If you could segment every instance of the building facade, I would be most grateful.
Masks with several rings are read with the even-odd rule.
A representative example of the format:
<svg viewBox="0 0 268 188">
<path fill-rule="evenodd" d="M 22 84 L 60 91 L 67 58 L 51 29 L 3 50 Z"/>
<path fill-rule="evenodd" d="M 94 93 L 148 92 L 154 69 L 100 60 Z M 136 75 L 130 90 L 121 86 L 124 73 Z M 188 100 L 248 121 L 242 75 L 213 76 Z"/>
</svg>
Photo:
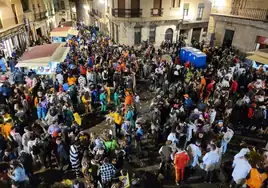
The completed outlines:
<svg viewBox="0 0 268 188">
<path fill-rule="evenodd" d="M 12 52 L 14 48 L 19 48 L 23 51 L 26 47 L 27 43 L 27 36 L 25 28 L 23 11 L 21 1 L 19 0 L 0 0 L 0 39 L 1 43 L 0 45 L 0 49 L 4 52 L 5 56 L 11 56 Z"/>
<path fill-rule="evenodd" d="M 67 21 L 71 19 L 69 0 L 20 0 L 22 1 L 24 16 L 25 14 L 25 21 L 30 41 L 36 41 L 41 37 L 49 37 L 49 34 L 52 29 L 58 26 L 61 20 L 63 19 Z"/>
<path fill-rule="evenodd" d="M 247 52 L 259 49 L 268 48 L 268 1 L 266 0 L 214 0 L 212 7 L 208 30 L 211 45 L 220 45 L 233 46 L 242 52 Z"/>
<path fill-rule="evenodd" d="M 118 43 L 130 45 L 138 45 L 147 40 L 151 41 L 156 46 L 160 46 L 164 40 L 168 40 L 174 42 L 178 40 L 180 35 L 184 36 L 186 43 L 190 44 L 193 38 L 194 40 L 201 41 L 207 37 L 206 35 L 211 7 L 211 0 L 147 0 L 145 1 L 141 0 L 93 0 L 93 5 L 98 7 L 94 13 L 95 20 L 95 25 L 100 26 L 101 30 L 110 34 L 111 37 Z"/>
</svg>

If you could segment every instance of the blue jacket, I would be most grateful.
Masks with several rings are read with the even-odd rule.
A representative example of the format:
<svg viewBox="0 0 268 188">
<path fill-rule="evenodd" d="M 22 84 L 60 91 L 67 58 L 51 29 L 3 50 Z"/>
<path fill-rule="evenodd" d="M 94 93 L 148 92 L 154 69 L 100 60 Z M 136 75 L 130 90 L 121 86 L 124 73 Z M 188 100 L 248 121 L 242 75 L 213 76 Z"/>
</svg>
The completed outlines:
<svg viewBox="0 0 268 188">
<path fill-rule="evenodd" d="M 193 104 L 192 99 L 188 98 L 190 99 L 185 99 L 185 100 L 184 104 L 186 108 L 191 108 Z"/>
</svg>

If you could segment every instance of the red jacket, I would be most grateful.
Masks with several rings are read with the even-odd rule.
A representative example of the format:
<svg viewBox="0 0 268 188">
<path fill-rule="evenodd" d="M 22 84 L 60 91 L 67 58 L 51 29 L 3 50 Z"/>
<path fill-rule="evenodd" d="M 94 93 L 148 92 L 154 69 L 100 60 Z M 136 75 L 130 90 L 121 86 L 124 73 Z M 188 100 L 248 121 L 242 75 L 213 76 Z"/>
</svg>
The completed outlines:
<svg viewBox="0 0 268 188">
<path fill-rule="evenodd" d="M 234 80 L 232 82 L 231 89 L 234 94 L 237 90 L 238 88 L 238 83 Z"/>
<path fill-rule="evenodd" d="M 177 152 L 174 157 L 174 164 L 176 168 L 181 169 L 185 168 L 190 159 L 188 153 L 185 151 L 179 151 L 181 152 Z"/>
</svg>

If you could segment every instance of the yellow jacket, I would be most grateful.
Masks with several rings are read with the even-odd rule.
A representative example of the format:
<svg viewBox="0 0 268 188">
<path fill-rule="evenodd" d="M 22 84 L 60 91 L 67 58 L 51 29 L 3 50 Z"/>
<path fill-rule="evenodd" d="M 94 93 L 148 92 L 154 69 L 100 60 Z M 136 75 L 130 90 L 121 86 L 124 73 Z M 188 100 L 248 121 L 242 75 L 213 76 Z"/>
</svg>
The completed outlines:
<svg viewBox="0 0 268 188">
<path fill-rule="evenodd" d="M 81 126 L 82 121 L 80 116 L 77 112 L 73 114 L 75 122 L 80 126 Z"/>
<path fill-rule="evenodd" d="M 123 120 L 123 118 L 119 113 L 115 112 L 116 113 L 110 113 L 110 116 L 114 118 L 114 122 L 117 124 L 121 125 Z"/>
</svg>

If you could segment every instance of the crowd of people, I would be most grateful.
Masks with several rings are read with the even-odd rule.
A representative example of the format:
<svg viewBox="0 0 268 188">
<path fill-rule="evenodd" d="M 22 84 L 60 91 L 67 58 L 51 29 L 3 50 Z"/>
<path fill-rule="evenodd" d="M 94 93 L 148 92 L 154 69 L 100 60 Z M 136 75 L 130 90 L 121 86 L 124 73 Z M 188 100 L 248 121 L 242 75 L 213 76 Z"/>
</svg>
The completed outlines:
<svg viewBox="0 0 268 188">
<path fill-rule="evenodd" d="M 238 125 L 249 131 L 254 131 L 259 135 L 266 133 L 267 112 L 266 107 L 266 71 L 262 66 L 257 70 L 240 61 L 230 48 L 203 48 L 207 56 L 207 67 L 203 69 L 197 69 L 189 62 L 181 62 L 179 56 L 180 45 L 167 45 L 157 50 L 150 44 L 145 51 L 138 51 L 134 47 L 114 44 L 110 38 L 99 34 L 96 28 L 92 27 L 80 26 L 79 36 L 69 39 L 66 45 L 70 47 L 70 51 L 67 56 L 65 61 L 59 64 L 55 77 L 38 75 L 32 70 L 18 70 L 13 64 L 9 67 L 14 76 L 7 78 L 3 73 L 0 90 L 1 112 L 0 125 L 1 129 L 0 138 L 0 181 L 12 186 L 22 188 L 33 185 L 34 171 L 39 167 L 47 169 L 56 168 L 63 172 L 72 170 L 77 179 L 73 183 L 73 187 L 122 187 L 126 188 L 131 186 L 146 187 L 141 181 L 131 181 L 129 169 L 125 168 L 124 162 L 131 162 L 134 155 L 141 159 L 145 154 L 145 145 L 151 145 L 155 148 L 162 145 L 159 151 L 161 162 L 160 168 L 155 174 L 160 185 L 167 180 L 174 179 L 177 185 L 183 183 L 198 170 L 202 169 L 205 173 L 204 180 L 210 183 L 215 181 L 215 172 L 222 171 L 221 167 L 223 156 L 228 150 L 228 144 L 231 140 Z M 258 188 L 267 186 L 267 174 L 268 154 L 258 147 L 253 147 L 245 143 L 241 146 L 241 151 L 233 157 L 231 186 L 238 187 L 246 184 L 251 188 Z M 142 80 L 149 83 L 150 92 L 153 97 L 152 101 L 146 112 L 140 107 L 140 98 L 138 94 L 137 80 Z M 87 123 L 98 116 L 105 116 L 112 128 L 97 134 L 87 130 Z"/>
</svg>

